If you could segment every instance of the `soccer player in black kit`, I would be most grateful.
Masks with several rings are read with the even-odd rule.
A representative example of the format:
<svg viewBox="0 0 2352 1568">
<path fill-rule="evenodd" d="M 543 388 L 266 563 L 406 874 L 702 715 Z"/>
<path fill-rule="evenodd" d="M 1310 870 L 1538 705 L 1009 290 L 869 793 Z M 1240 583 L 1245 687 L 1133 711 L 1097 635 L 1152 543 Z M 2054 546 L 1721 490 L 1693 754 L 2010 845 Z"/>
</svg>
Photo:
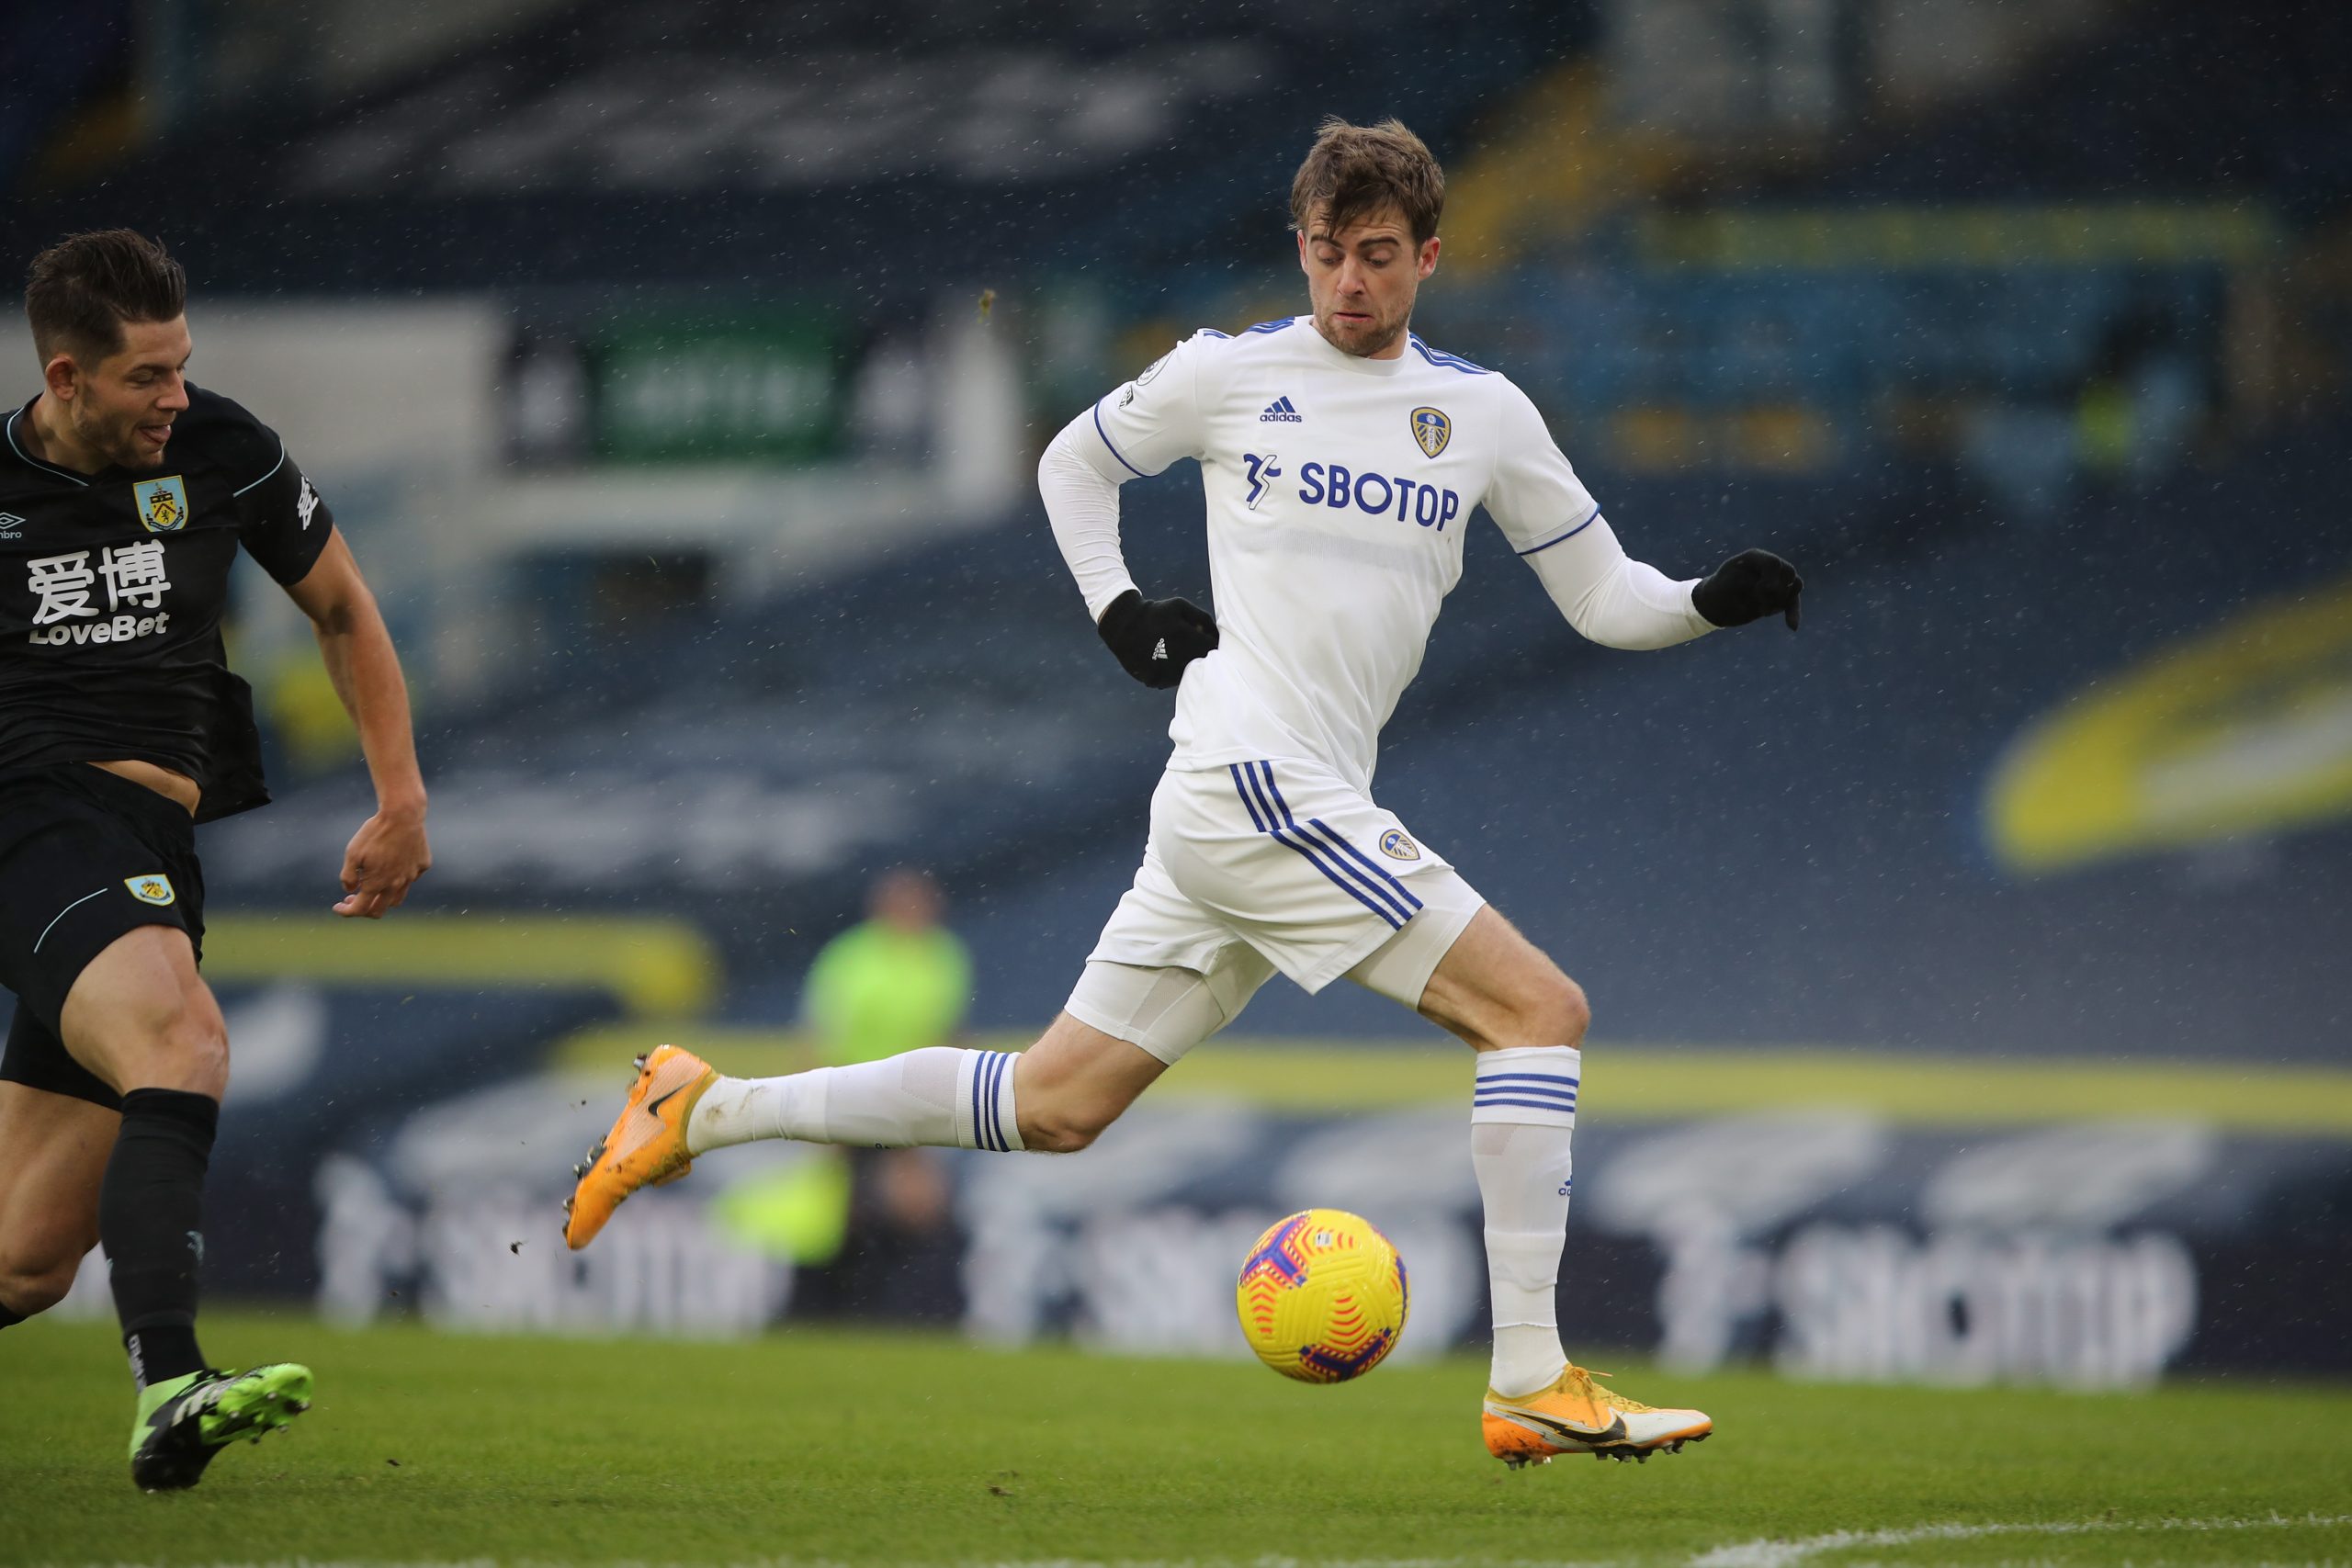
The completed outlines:
<svg viewBox="0 0 2352 1568">
<path fill-rule="evenodd" d="M 133 1481 L 149 1491 L 189 1487 L 225 1444 L 282 1426 L 309 1404 L 311 1371 L 289 1362 L 225 1372 L 207 1366 L 195 1334 L 203 1181 L 229 1073 L 221 1012 L 199 974 L 203 891 L 192 827 L 266 803 L 249 689 L 226 669 L 220 629 L 232 560 L 242 546 L 311 620 L 334 688 L 356 723 L 379 806 L 348 845 L 337 915 L 375 919 L 399 904 L 430 861 L 403 678 L 381 616 L 326 508 L 274 433 L 236 403 L 185 380 L 191 351 L 182 268 L 150 239 L 119 230 L 72 236 L 33 260 L 25 299 L 44 381 L 39 394 L 6 416 L 0 448 L 0 978 L 17 1002 L 0 1066 L 0 1331 L 60 1301 L 88 1248 L 101 1241 L 139 1397 L 130 1450 Z"/>
</svg>

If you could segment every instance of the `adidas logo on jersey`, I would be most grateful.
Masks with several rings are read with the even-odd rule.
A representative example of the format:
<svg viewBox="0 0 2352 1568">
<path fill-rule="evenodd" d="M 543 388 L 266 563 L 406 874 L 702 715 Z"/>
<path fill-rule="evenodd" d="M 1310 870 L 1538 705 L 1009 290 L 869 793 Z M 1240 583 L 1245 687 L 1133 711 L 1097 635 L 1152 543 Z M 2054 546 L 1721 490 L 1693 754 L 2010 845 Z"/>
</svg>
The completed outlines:
<svg viewBox="0 0 2352 1568">
<path fill-rule="evenodd" d="M 1303 418 L 1286 395 L 1268 405 L 1261 417 L 1261 423 L 1303 423 Z"/>
</svg>

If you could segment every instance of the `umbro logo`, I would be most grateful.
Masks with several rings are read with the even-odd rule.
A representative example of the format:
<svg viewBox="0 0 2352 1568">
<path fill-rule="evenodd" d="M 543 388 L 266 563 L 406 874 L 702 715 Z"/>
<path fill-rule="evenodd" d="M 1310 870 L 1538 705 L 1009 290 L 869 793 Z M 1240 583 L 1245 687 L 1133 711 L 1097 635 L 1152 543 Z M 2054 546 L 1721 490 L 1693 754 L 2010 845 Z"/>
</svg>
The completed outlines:
<svg viewBox="0 0 2352 1568">
<path fill-rule="evenodd" d="M 14 513 L 0 513 L 0 539 L 17 539 L 22 537 L 21 529 L 27 520 Z"/>
<path fill-rule="evenodd" d="M 1286 395 L 1270 403 L 1261 416 L 1261 423 L 1303 423 L 1303 417 L 1295 409 L 1292 401 Z"/>
</svg>

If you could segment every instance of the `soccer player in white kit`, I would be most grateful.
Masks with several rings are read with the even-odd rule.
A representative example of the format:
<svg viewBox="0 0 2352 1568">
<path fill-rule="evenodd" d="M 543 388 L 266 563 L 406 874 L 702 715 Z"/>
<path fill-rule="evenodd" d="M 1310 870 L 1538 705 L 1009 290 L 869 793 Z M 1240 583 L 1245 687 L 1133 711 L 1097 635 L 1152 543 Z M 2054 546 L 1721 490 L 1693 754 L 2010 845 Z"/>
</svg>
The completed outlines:
<svg viewBox="0 0 2352 1568">
<path fill-rule="evenodd" d="M 1040 487 L 1056 536 L 1105 643 L 1139 681 L 1178 690 L 1171 759 L 1152 799 L 1145 858 L 1058 1019 L 1022 1054 L 933 1048 L 878 1062 L 757 1080 L 729 1079 L 671 1044 L 647 1056 L 620 1118 L 584 1166 L 568 1212 L 567 1240 L 584 1247 L 629 1191 L 679 1176 L 704 1151 L 763 1136 L 862 1145 L 952 1145 L 1000 1152 L 1081 1150 L 1187 1050 L 1228 1023 L 1277 970 L 1312 992 L 1342 976 L 1418 1010 L 1476 1053 L 1471 1129 L 1493 1303 L 1494 1355 L 1481 1420 L 1488 1450 L 1515 1467 L 1568 1451 L 1634 1459 L 1710 1435 L 1704 1413 L 1654 1409 L 1612 1392 L 1566 1358 L 1555 1315 L 1587 1004 L 1584 992 L 1370 793 L 1378 734 L 1419 666 L 1442 601 L 1461 575 L 1464 534 L 1483 504 L 1579 633 L 1617 649 L 1658 649 L 1777 612 L 1795 627 L 1801 581 L 1785 560 L 1748 550 L 1703 581 L 1677 581 L 1628 557 L 1526 396 L 1502 376 L 1427 345 L 1408 329 L 1418 285 L 1435 271 L 1443 175 L 1426 147 L 1398 122 L 1363 127 L 1328 121 L 1294 181 L 1292 211 L 1313 312 L 1227 333 L 1204 329 L 1068 424 L 1040 461 Z M 1119 549 L 1117 487 L 1190 457 L 1202 467 L 1216 616 L 1180 599 L 1144 601 Z"/>
</svg>

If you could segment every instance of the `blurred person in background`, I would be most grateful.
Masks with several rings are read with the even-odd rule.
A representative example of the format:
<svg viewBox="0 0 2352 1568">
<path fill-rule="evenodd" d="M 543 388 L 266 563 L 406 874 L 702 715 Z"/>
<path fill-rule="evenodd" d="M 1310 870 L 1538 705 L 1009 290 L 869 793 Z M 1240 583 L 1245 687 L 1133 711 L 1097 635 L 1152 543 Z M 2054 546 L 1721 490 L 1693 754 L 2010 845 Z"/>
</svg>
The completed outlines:
<svg viewBox="0 0 2352 1568">
<path fill-rule="evenodd" d="M 397 906 L 431 862 L 406 691 L 385 622 L 327 508 L 274 432 L 235 402 L 190 384 L 185 274 L 158 243 L 127 229 L 73 235 L 34 258 L 25 296 L 43 386 L 6 418 L 0 446 L 0 979 L 17 999 L 0 1068 L 0 1329 L 49 1308 L 67 1294 L 84 1255 L 101 1241 L 138 1397 L 129 1454 L 134 1481 L 149 1492 L 189 1487 L 228 1442 L 280 1427 L 309 1404 L 311 1373 L 289 1362 L 230 1373 L 208 1367 L 196 1338 L 203 1187 L 229 1074 L 222 1014 L 200 974 L 204 889 L 192 828 L 268 802 L 248 687 L 226 668 L 220 628 L 238 549 L 255 558 L 311 619 L 333 684 L 357 728 L 379 803 L 345 850 L 338 916 L 377 919 Z"/>
<path fill-rule="evenodd" d="M 1171 757 L 1152 800 L 1145 859 L 1058 1018 L 1022 1054 L 932 1047 L 877 1061 L 755 1081 L 722 1077 L 689 1052 L 666 1044 L 647 1056 L 618 1121 L 591 1154 L 569 1206 L 568 1243 L 582 1247 L 637 1186 L 678 1178 L 704 1151 L 756 1139 L 1063 1152 L 1083 1149 L 1189 1049 L 1227 1025 L 1277 969 L 1311 993 L 1342 976 L 1417 1010 L 1475 1049 L 1472 1151 L 1483 1203 L 1495 1341 L 1482 1425 L 1488 1451 L 1514 1467 L 1570 1452 L 1640 1460 L 1712 1434 L 1703 1412 L 1654 1409 L 1607 1389 L 1566 1358 L 1555 1315 L 1587 1002 L 1583 990 L 1369 795 L 1379 733 L 1418 669 L 1443 598 L 1459 579 L 1470 514 L 1483 504 L 1577 632 L 1608 647 L 1657 649 L 1775 615 L 1796 628 L 1802 581 L 1790 563 L 1762 550 L 1743 551 L 1704 579 L 1675 580 L 1629 557 L 1525 394 L 1500 375 L 1430 347 L 1408 332 L 1419 285 L 1436 271 L 1444 175 L 1426 145 L 1397 121 L 1363 127 L 1328 120 L 1293 181 L 1290 217 L 1312 311 L 1229 334 L 1204 329 L 1073 420 L 1046 448 L 1037 479 L 1056 536 L 1104 644 L 1133 678 L 1178 694 Z M 1118 488 L 1190 457 L 1200 462 L 1217 615 L 1179 598 L 1144 600 L 1120 548 Z M 1541 778 L 1529 780 L 1529 811 L 1566 818 L 1590 804 L 1556 800 Z"/>
<path fill-rule="evenodd" d="M 970 959 L 962 942 L 941 923 L 945 901 L 934 879 L 922 871 L 899 868 L 877 879 L 869 896 L 867 919 L 828 941 L 812 964 L 806 984 L 803 1011 L 822 1055 L 830 1065 L 868 1062 L 939 1043 L 955 1033 L 969 1004 L 971 984 Z"/>
<path fill-rule="evenodd" d="M 868 1063 L 948 1043 L 959 1030 L 971 997 L 971 964 L 965 944 L 942 923 L 945 899 L 933 876 L 903 867 L 882 875 L 870 892 L 867 919 L 831 939 L 820 951 L 805 983 L 803 1014 L 820 1057 L 830 1066 Z M 800 1281 L 819 1302 L 864 1315 L 915 1319 L 957 1315 L 956 1278 L 958 1259 L 949 1222 L 952 1191 L 945 1162 L 930 1147 L 850 1148 L 850 1176 L 842 1247 L 822 1277 Z"/>
</svg>

